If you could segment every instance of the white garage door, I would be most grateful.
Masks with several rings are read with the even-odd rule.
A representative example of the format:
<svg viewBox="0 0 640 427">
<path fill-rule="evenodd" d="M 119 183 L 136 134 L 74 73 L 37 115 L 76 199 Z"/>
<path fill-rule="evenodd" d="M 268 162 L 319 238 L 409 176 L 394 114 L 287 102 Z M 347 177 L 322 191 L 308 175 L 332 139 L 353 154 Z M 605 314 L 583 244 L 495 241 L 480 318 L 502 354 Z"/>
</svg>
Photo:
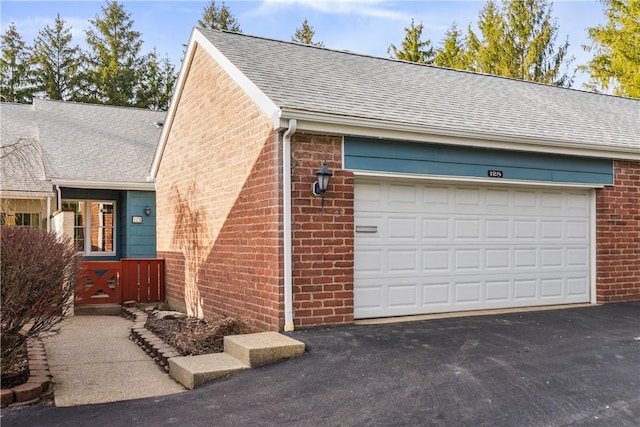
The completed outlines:
<svg viewBox="0 0 640 427">
<path fill-rule="evenodd" d="M 589 258 L 590 197 L 588 191 L 574 190 L 486 187 L 471 185 L 440 185 L 358 180 L 355 189 L 355 318 L 365 318 L 498 308 L 586 302 L 590 301 Z"/>
</svg>

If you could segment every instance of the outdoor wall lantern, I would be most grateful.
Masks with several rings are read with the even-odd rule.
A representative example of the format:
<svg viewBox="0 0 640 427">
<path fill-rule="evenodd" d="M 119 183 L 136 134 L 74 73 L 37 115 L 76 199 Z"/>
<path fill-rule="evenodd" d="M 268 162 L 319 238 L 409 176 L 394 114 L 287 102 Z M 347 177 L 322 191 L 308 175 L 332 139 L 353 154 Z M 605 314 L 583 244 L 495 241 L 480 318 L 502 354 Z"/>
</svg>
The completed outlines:
<svg viewBox="0 0 640 427">
<path fill-rule="evenodd" d="M 332 175 L 331 171 L 327 168 L 326 161 L 324 161 L 321 168 L 316 173 L 317 180 L 313 184 L 313 194 L 316 196 L 321 196 L 322 198 L 321 207 L 322 205 L 322 214 L 324 209 L 324 195 L 328 187 L 329 181 Z"/>
<path fill-rule="evenodd" d="M 145 206 L 144 212 L 146 216 L 150 216 L 151 212 L 151 209 L 148 205 L 146 208 Z"/>
</svg>

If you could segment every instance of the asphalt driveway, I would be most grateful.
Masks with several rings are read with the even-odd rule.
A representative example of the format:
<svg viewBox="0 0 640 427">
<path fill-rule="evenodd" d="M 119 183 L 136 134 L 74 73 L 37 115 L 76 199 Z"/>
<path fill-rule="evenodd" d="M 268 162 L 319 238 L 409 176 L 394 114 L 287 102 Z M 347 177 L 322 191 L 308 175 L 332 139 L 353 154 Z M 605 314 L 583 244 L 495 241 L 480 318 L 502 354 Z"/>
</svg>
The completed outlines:
<svg viewBox="0 0 640 427">
<path fill-rule="evenodd" d="M 102 404 L 60 408 L 39 406 L 3 412 L 1 422 L 3 426 L 218 426 L 280 425 L 301 426 L 640 426 L 640 302 L 592 307 L 379 325 L 326 328 L 294 332 L 292 336 L 307 343 L 308 351 L 304 356 L 286 362 L 246 371 L 191 391 L 169 396 Z"/>
</svg>

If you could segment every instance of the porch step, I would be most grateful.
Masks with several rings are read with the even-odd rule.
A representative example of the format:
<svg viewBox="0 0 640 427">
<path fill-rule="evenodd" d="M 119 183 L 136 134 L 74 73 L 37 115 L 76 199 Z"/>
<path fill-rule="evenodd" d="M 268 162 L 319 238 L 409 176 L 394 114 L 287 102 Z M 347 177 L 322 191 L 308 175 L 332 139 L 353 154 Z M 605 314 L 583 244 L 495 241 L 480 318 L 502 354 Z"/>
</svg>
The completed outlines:
<svg viewBox="0 0 640 427">
<path fill-rule="evenodd" d="M 122 310 L 122 306 L 119 304 L 93 304 L 89 305 L 76 305 L 74 308 L 74 315 L 121 315 Z"/>
<path fill-rule="evenodd" d="M 216 353 L 194 356 L 186 356 L 174 357 L 169 359 L 169 375 L 189 389 L 193 389 L 209 381 L 249 368 L 249 366 L 242 363 L 237 359 L 226 353 Z"/>
<path fill-rule="evenodd" d="M 244 335 L 224 336 L 224 353 L 219 353 L 191 356 L 172 357 L 168 359 L 170 376 L 189 389 L 195 388 L 207 382 L 245 369 L 259 366 L 302 355 L 305 351 L 305 344 L 287 336 L 274 332 L 265 332 Z"/>
<path fill-rule="evenodd" d="M 295 357 L 303 354 L 305 350 L 305 344 L 289 337 L 276 332 L 263 332 L 251 334 L 227 336 L 224 337 L 224 351 L 250 367 L 256 367 L 275 362 L 284 359 Z"/>
</svg>

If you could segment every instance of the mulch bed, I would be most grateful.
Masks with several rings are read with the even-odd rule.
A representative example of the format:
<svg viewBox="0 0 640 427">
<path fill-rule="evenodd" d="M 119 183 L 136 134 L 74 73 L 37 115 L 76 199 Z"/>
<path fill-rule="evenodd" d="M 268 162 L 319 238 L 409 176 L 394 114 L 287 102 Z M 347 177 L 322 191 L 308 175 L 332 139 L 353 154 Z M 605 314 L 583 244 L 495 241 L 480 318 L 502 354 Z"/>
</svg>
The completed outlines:
<svg viewBox="0 0 640 427">
<path fill-rule="evenodd" d="M 249 321 L 240 317 L 226 317 L 214 320 L 192 318 L 178 319 L 159 319 L 155 315 L 149 314 L 145 327 L 184 356 L 223 352 L 223 342 L 224 336 L 251 333 L 255 332 Z"/>
<path fill-rule="evenodd" d="M 21 384 L 26 383 L 29 378 L 29 372 L 27 348 L 26 341 L 22 345 L 20 349 L 16 351 L 15 357 L 15 361 L 7 371 L 1 373 L 0 378 L 0 387 L 3 389 L 11 388 Z"/>
</svg>

